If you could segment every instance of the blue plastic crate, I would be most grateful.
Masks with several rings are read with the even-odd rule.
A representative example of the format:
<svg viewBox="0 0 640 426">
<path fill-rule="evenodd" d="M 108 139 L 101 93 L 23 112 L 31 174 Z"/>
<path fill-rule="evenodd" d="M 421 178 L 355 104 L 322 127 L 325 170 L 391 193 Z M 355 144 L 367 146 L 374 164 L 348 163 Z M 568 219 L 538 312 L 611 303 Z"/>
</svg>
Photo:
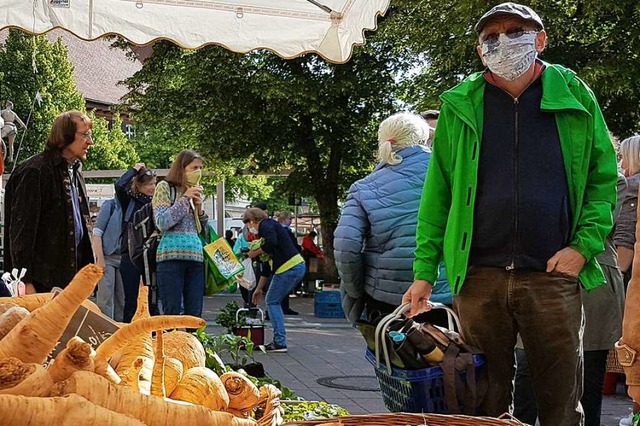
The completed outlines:
<svg viewBox="0 0 640 426">
<path fill-rule="evenodd" d="M 344 318 L 345 316 L 342 307 L 340 293 L 339 291 L 319 291 L 314 294 L 314 316 L 321 318 Z"/>
<path fill-rule="evenodd" d="M 390 376 L 384 363 L 377 367 L 374 353 L 367 348 L 366 359 L 374 366 L 386 408 L 392 412 L 430 413 L 449 414 L 444 393 L 443 373 L 441 367 L 434 367 L 418 370 L 405 370 L 392 367 L 392 372 Z M 476 368 L 476 379 L 480 373 L 484 366 L 484 358 L 480 355 L 473 355 Z"/>
</svg>

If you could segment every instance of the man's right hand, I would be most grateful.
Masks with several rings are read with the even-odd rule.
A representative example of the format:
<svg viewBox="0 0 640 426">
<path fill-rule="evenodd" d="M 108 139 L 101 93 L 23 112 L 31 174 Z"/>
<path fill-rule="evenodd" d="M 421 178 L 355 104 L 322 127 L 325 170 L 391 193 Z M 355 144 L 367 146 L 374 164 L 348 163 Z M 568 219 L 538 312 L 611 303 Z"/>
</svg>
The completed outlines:
<svg viewBox="0 0 640 426">
<path fill-rule="evenodd" d="M 106 267 L 105 261 L 104 257 L 100 258 L 97 258 L 96 260 L 96 264 L 101 267 L 104 268 Z"/>
<path fill-rule="evenodd" d="M 432 284 L 425 280 L 415 280 L 411 286 L 407 290 L 403 296 L 402 303 L 411 303 L 411 309 L 407 316 L 412 317 L 418 314 L 429 310 L 428 300 L 429 300 L 432 290 Z"/>
</svg>

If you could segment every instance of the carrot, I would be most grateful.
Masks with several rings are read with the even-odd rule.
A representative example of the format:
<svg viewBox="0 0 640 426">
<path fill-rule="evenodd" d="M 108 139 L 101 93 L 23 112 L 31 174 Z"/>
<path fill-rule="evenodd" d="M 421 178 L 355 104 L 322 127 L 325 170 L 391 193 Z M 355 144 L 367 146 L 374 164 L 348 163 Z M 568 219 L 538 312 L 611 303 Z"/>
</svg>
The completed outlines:
<svg viewBox="0 0 640 426">
<path fill-rule="evenodd" d="M 18 306 L 14 306 L 7 310 L 7 311 L 0 315 L 0 340 L 6 336 L 20 321 L 29 315 L 29 311 L 22 307 Z"/>
<path fill-rule="evenodd" d="M 0 304 L 11 303 L 25 308 L 31 312 L 43 306 L 53 298 L 53 293 L 38 293 L 36 294 L 31 294 L 13 297 L 0 297 Z M 94 303 L 87 299 L 82 302 L 82 305 L 88 309 L 97 313 L 101 313 L 100 308 Z"/>
<path fill-rule="evenodd" d="M 9 358 L 0 359 L 0 395 L 7 394 L 14 395 L 37 396 L 35 397 L 49 396 L 54 383 L 52 379 L 42 365 L 38 364 L 25 364 L 18 359 L 13 357 Z"/>
<path fill-rule="evenodd" d="M 213 410 L 222 411 L 226 411 L 229 405 L 229 396 L 226 391 L 222 382 L 215 372 L 205 367 L 194 367 L 187 370 L 178 384 L 171 394 L 170 398 L 195 404 L 202 405 Z"/>
<path fill-rule="evenodd" d="M 93 426 L 97 425 L 104 426 L 145 426 L 142 422 L 130 416 L 113 412 L 88 401 L 83 397 L 76 395 L 71 395 L 62 397 L 44 398 L 9 395 L 0 395 L 0 412 L 2 412 L 2 426 Z"/>
<path fill-rule="evenodd" d="M 156 343 L 154 367 L 153 368 L 151 385 L 150 390 L 150 394 L 154 396 L 163 397 L 163 398 L 167 396 L 165 391 L 164 376 L 165 359 L 163 349 L 163 334 L 162 330 L 156 330 Z"/>
<path fill-rule="evenodd" d="M 88 265 L 78 272 L 74 278 L 60 294 L 42 307 L 35 310 L 11 330 L 0 342 L 0 359 L 15 356 L 24 362 L 43 363 L 64 332 L 71 318 L 81 304 L 92 292 L 95 286 L 102 276 L 104 270 L 96 265 Z"/>
<path fill-rule="evenodd" d="M 54 390 L 55 395 L 62 395 L 74 393 L 79 395 L 94 403 L 112 411 L 133 416 L 148 426 L 202 425 L 213 426 L 256 426 L 256 421 L 236 418 L 230 413 L 213 411 L 201 406 L 183 405 L 170 402 L 158 397 L 143 395 L 129 388 L 113 385 L 103 378 L 90 372 L 78 371 L 65 381 L 58 384 Z"/>
<path fill-rule="evenodd" d="M 90 344 L 86 342 L 78 336 L 75 336 L 67 342 L 66 348 L 57 355 L 54 361 L 48 368 L 49 375 L 53 378 L 54 382 L 58 382 L 66 379 L 74 372 L 79 370 L 94 371 L 95 367 L 93 359 L 95 352 Z"/>
<path fill-rule="evenodd" d="M 229 396 L 229 406 L 230 408 L 244 412 L 251 410 L 259 404 L 260 392 L 258 388 L 246 377 L 241 374 L 234 372 L 228 372 L 223 374 L 220 378 Z"/>
<path fill-rule="evenodd" d="M 204 348 L 198 338 L 192 334 L 182 331 L 174 331 L 165 334 L 164 339 L 164 347 L 165 355 L 171 357 L 178 359 L 182 364 L 185 371 L 193 367 L 205 367 L 206 357 Z"/>
</svg>

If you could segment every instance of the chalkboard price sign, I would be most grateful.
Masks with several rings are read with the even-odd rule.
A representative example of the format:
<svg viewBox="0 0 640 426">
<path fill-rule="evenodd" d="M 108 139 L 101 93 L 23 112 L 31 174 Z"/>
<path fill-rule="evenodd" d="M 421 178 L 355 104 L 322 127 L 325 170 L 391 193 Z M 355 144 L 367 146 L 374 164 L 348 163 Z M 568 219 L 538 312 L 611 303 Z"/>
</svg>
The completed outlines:
<svg viewBox="0 0 640 426">
<path fill-rule="evenodd" d="M 119 326 L 108 317 L 90 310 L 83 306 L 80 306 L 70 321 L 65 331 L 61 337 L 58 343 L 50 355 L 46 362 L 47 364 L 60 352 L 65 348 L 67 343 L 72 337 L 77 336 L 90 343 L 95 349 L 112 334 L 119 329 Z M 53 288 L 52 293 L 57 294 L 62 290 L 58 288 Z"/>
</svg>

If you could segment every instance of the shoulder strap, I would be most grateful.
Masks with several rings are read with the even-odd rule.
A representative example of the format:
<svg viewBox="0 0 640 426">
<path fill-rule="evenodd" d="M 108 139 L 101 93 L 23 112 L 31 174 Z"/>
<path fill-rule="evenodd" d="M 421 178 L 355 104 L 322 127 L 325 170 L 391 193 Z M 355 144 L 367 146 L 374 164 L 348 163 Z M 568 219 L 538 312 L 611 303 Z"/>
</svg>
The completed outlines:
<svg viewBox="0 0 640 426">
<path fill-rule="evenodd" d="M 133 216 L 133 212 L 135 205 L 135 203 L 133 199 L 131 199 L 128 204 L 126 211 L 124 214 L 124 221 L 127 222 L 131 220 Z"/>
<path fill-rule="evenodd" d="M 176 188 L 172 183 L 168 183 L 170 192 L 171 204 L 174 204 L 176 200 L 177 192 Z"/>
</svg>

